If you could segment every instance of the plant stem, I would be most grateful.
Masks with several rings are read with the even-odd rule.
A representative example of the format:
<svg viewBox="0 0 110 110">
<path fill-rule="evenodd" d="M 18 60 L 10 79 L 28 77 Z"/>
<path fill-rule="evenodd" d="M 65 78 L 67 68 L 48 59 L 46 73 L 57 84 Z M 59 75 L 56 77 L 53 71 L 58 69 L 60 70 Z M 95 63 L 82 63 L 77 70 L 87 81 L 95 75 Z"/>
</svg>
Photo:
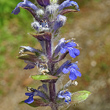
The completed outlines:
<svg viewBox="0 0 110 110">
<path fill-rule="evenodd" d="M 57 81 L 51 80 L 50 80 L 49 84 L 49 88 L 50 102 L 51 102 L 50 105 L 51 109 L 54 110 L 58 110 L 58 106 L 56 102 L 56 95 L 55 82 Z M 46 52 L 48 60 L 48 69 L 50 70 L 50 74 L 51 76 L 54 72 L 54 68 L 55 70 L 54 66 L 55 66 L 52 62 L 52 52 L 53 48 L 52 45 L 53 43 L 52 38 L 50 41 L 46 41 L 46 45 L 45 49 L 46 47 Z"/>
<path fill-rule="evenodd" d="M 56 93 L 55 86 L 55 82 L 50 82 L 49 85 L 50 98 L 51 103 L 52 101 L 51 105 L 51 109 L 54 110 L 58 110 L 58 105 L 56 103 Z"/>
</svg>

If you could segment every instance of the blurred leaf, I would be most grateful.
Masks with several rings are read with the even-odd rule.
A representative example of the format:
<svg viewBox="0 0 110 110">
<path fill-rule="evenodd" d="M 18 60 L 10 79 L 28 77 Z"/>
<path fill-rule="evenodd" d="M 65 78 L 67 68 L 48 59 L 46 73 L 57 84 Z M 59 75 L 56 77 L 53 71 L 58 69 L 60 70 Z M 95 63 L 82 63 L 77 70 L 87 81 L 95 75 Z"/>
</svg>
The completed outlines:
<svg viewBox="0 0 110 110">
<path fill-rule="evenodd" d="M 24 103 L 32 107 L 47 106 L 49 105 L 46 103 L 41 99 L 34 99 L 34 102 L 30 104 L 26 103 L 23 101 L 22 101 L 18 104 L 24 104 Z"/>
<path fill-rule="evenodd" d="M 53 79 L 57 79 L 58 77 L 50 75 L 46 75 L 48 74 L 44 75 L 32 75 L 31 78 L 35 80 L 46 80 Z"/>
<path fill-rule="evenodd" d="M 87 99 L 91 94 L 91 92 L 84 90 L 83 91 L 79 91 L 72 94 L 71 101 L 71 103 L 76 104 L 81 102 Z"/>
</svg>

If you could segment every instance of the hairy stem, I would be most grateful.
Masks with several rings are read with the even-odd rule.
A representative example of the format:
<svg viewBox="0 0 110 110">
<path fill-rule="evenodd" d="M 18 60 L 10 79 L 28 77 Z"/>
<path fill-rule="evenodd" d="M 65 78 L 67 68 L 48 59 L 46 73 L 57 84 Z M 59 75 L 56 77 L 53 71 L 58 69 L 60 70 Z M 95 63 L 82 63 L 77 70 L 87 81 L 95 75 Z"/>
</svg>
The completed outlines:
<svg viewBox="0 0 110 110">
<path fill-rule="evenodd" d="M 56 102 L 56 96 L 55 83 L 54 82 L 50 82 L 49 84 L 49 88 L 50 96 L 51 105 L 50 105 L 52 110 L 58 110 L 58 106 Z"/>
<path fill-rule="evenodd" d="M 49 90 L 50 102 L 51 102 L 50 106 L 52 110 L 58 110 L 58 107 L 56 101 L 56 95 L 55 82 L 57 81 L 51 80 L 50 79 L 49 86 Z M 54 66 L 55 66 L 52 62 L 52 47 L 53 49 L 52 45 L 53 43 L 52 38 L 50 41 L 46 41 L 46 45 L 45 49 L 46 47 L 46 52 L 48 60 L 48 61 L 47 65 L 48 63 L 48 68 L 50 72 L 51 76 L 54 72 L 54 68 L 55 70 Z"/>
</svg>

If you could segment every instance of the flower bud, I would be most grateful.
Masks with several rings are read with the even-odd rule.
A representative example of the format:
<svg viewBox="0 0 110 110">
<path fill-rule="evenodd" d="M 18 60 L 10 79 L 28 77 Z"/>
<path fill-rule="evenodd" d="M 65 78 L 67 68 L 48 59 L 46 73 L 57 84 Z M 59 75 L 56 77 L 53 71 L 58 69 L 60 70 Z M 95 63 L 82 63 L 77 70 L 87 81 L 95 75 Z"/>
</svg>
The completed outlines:
<svg viewBox="0 0 110 110">
<path fill-rule="evenodd" d="M 50 5 L 50 0 L 36 0 L 38 4 L 44 7 L 47 7 L 45 6 Z"/>
<path fill-rule="evenodd" d="M 46 14 L 48 15 L 57 13 L 57 12 L 59 5 L 57 4 L 53 4 L 46 7 Z"/>
<path fill-rule="evenodd" d="M 51 5 L 52 4 L 55 4 L 59 1 L 57 0 L 50 0 Z"/>
<path fill-rule="evenodd" d="M 43 17 L 44 13 L 45 12 L 41 9 L 38 9 L 36 12 L 37 17 L 39 18 Z"/>
<path fill-rule="evenodd" d="M 58 15 L 57 18 L 57 20 L 56 20 L 53 28 L 55 31 L 64 25 L 66 21 L 66 17 L 62 15 Z"/>
<path fill-rule="evenodd" d="M 31 26 L 38 31 L 39 29 L 40 27 L 41 29 L 41 24 L 40 26 L 39 22 L 35 21 L 36 22 L 31 23 Z"/>
</svg>

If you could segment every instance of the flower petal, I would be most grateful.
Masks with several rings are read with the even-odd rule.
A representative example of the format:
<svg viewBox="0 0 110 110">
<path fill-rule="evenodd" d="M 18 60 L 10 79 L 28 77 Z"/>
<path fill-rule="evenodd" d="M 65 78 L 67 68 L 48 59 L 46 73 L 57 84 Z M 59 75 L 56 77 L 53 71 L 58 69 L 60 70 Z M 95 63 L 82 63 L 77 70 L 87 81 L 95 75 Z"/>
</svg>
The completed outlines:
<svg viewBox="0 0 110 110">
<path fill-rule="evenodd" d="M 74 53 L 77 57 L 80 53 L 80 51 L 78 49 L 74 48 Z"/>
<path fill-rule="evenodd" d="M 71 103 L 71 96 L 67 96 L 65 97 L 65 101 L 68 105 L 70 101 Z"/>
<path fill-rule="evenodd" d="M 66 52 L 67 49 L 66 48 L 62 48 L 60 51 L 62 54 Z"/>
<path fill-rule="evenodd" d="M 78 69 L 79 69 L 76 63 L 72 63 L 71 66 L 71 68 Z"/>
<path fill-rule="evenodd" d="M 77 79 L 77 76 L 73 73 L 76 71 L 70 71 L 70 73 L 69 77 L 72 81 L 73 80 Z"/>
<path fill-rule="evenodd" d="M 78 45 L 72 41 L 67 43 L 66 44 L 67 47 L 72 47 L 73 46 L 74 47 Z"/>
<path fill-rule="evenodd" d="M 30 96 L 34 94 L 31 92 L 29 93 L 25 93 L 26 96 Z"/>
<path fill-rule="evenodd" d="M 75 75 L 81 77 L 81 73 L 77 70 L 76 69 Z"/>
<path fill-rule="evenodd" d="M 70 47 L 68 49 L 69 53 L 72 58 L 75 58 L 76 56 L 74 53 L 74 49 L 76 48 Z"/>
<path fill-rule="evenodd" d="M 34 101 L 33 96 L 31 96 L 23 102 L 30 104 Z"/>
<path fill-rule="evenodd" d="M 63 68 L 67 67 L 71 61 L 72 60 L 68 60 L 62 64 L 58 70 L 57 69 L 56 75 L 58 75 L 62 72 Z"/>
<path fill-rule="evenodd" d="M 65 68 L 61 71 L 65 74 L 69 72 L 69 70 Z"/>
<path fill-rule="evenodd" d="M 22 4 L 24 2 L 22 2 L 18 3 L 18 4 L 12 12 L 12 13 L 16 15 L 20 12 L 20 8 L 19 8 Z"/>
</svg>

